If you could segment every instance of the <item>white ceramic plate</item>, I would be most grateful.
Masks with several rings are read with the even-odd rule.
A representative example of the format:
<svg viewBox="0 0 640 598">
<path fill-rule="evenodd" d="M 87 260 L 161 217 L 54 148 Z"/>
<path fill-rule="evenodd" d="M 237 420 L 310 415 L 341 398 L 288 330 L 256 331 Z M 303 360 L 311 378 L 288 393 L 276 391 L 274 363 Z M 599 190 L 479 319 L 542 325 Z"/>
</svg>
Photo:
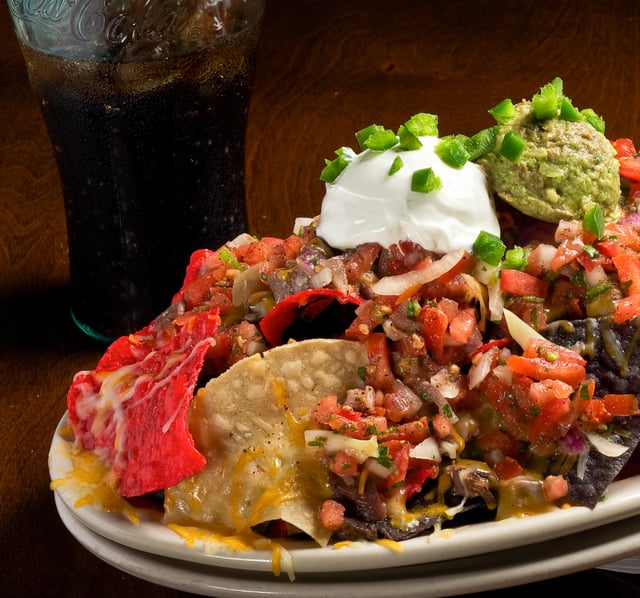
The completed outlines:
<svg viewBox="0 0 640 598">
<path fill-rule="evenodd" d="M 552 578 L 597 566 L 636 553 L 640 544 L 640 516 L 635 517 L 535 545 L 443 562 L 392 569 L 348 572 L 329 572 L 298 574 L 294 581 L 259 571 L 230 569 L 163 557 L 147 552 L 134 550 L 96 534 L 81 522 L 56 494 L 56 504 L 62 521 L 77 540 L 97 557 L 117 568 L 139 578 L 171 588 L 217 598 L 237 598 L 251 596 L 290 598 L 323 598 L 339 596 L 343 598 L 389 598 L 433 598 L 493 590 Z"/>
<path fill-rule="evenodd" d="M 523 518 L 476 524 L 437 534 L 415 538 L 402 542 L 403 551 L 397 551 L 369 542 L 357 542 L 338 550 L 332 547 L 320 548 L 312 543 L 290 543 L 286 545 L 293 560 L 293 570 L 297 573 L 308 573 L 370 571 L 393 567 L 400 567 L 466 558 L 529 545 L 567 536 L 581 531 L 602 527 L 640 513 L 640 475 L 612 483 L 606 494 L 606 498 L 593 510 L 583 507 L 575 507 Z M 228 552 L 223 546 L 199 543 L 189 547 L 177 534 L 143 511 L 139 511 L 140 525 L 134 525 L 120 513 L 103 511 L 90 506 L 74 507 L 75 498 L 67 486 L 62 485 L 55 492 L 79 523 L 103 537 L 124 546 L 158 556 L 227 568 L 266 572 L 272 572 L 271 551 Z M 69 445 L 60 434 L 60 429 L 68 424 L 66 416 L 59 422 L 48 456 L 51 479 L 63 478 L 72 468 L 69 452 Z"/>
</svg>

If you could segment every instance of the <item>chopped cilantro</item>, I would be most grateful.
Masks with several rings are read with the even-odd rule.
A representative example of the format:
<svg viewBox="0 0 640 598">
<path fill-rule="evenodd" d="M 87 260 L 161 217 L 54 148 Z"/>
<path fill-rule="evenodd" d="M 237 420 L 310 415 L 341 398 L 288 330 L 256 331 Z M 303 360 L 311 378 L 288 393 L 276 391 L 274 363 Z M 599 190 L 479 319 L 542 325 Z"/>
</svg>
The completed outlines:
<svg viewBox="0 0 640 598">
<path fill-rule="evenodd" d="M 387 446 L 383 445 L 378 445 L 378 455 L 377 460 L 383 467 L 390 468 L 391 464 L 391 461 L 389 457 L 389 450 Z"/>
</svg>

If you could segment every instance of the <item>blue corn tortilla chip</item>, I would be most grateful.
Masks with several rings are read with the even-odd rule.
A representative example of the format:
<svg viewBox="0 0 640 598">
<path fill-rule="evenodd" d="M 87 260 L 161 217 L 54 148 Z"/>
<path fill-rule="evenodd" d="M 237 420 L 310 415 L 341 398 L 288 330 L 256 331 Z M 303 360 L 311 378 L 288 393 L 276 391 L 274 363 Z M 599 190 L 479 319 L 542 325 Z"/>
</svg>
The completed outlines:
<svg viewBox="0 0 640 598">
<path fill-rule="evenodd" d="M 574 348 L 587 360 L 587 375 L 597 380 L 595 398 L 601 398 L 608 393 L 631 394 L 640 395 L 640 317 L 623 324 L 615 324 L 611 318 L 587 318 L 582 320 L 554 322 L 543 331 L 544 336 L 561 345 Z M 601 499 L 607 487 L 618 476 L 640 442 L 640 417 L 615 417 L 610 426 L 611 434 L 610 439 L 629 448 L 620 457 L 607 457 L 591 446 L 585 463 L 575 464 L 565 477 L 569 483 L 569 498 L 572 502 L 593 508 Z"/>
</svg>

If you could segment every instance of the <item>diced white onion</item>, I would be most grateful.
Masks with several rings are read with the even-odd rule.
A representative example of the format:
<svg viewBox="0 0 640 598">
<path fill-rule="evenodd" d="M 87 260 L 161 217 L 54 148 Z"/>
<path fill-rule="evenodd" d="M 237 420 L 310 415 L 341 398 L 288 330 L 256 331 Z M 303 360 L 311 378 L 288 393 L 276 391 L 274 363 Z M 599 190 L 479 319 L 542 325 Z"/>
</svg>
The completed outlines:
<svg viewBox="0 0 640 598">
<path fill-rule="evenodd" d="M 440 452 L 437 440 L 433 436 L 429 436 L 418 444 L 410 449 L 410 457 L 418 459 L 423 459 L 440 462 L 441 460 Z"/>
<path fill-rule="evenodd" d="M 506 384 L 510 386 L 513 382 L 513 370 L 506 365 L 498 365 L 493 368 L 492 374 L 497 378 Z"/>
<path fill-rule="evenodd" d="M 582 223 L 576 220 L 561 220 L 556 228 L 554 240 L 559 244 L 564 240 L 580 238 L 582 231 Z"/>
<path fill-rule="evenodd" d="M 430 383 L 438 389 L 444 398 L 449 399 L 457 397 L 460 392 L 460 388 L 457 382 L 453 381 L 446 368 L 442 368 L 430 378 Z"/>
<path fill-rule="evenodd" d="M 314 219 L 307 217 L 297 217 L 294 221 L 293 234 L 297 235 L 301 233 L 302 229 L 312 224 Z"/>
<path fill-rule="evenodd" d="M 585 430 L 584 434 L 591 445 L 602 454 L 608 457 L 612 457 L 613 458 L 618 457 L 628 451 L 628 447 L 614 442 L 594 432 L 586 432 Z"/>
<path fill-rule="evenodd" d="M 315 289 L 320 288 L 327 286 L 331 283 L 333 274 L 329 268 L 322 268 L 312 274 L 310 279 L 311 287 Z"/>
<path fill-rule="evenodd" d="M 479 355 L 473 362 L 469 370 L 468 381 L 469 379 L 469 388 L 471 389 L 475 388 L 481 384 L 489 373 L 494 359 L 499 351 L 498 347 L 493 347 Z"/>
<path fill-rule="evenodd" d="M 439 444 L 439 449 L 441 454 L 445 454 L 447 456 L 452 459 L 456 459 L 458 455 L 457 454 L 459 447 L 458 443 L 454 441 L 442 440 Z"/>
<path fill-rule="evenodd" d="M 588 286 L 592 287 L 604 282 L 608 281 L 608 277 L 602 265 L 597 264 L 589 271 L 585 269 L 583 272 L 584 274 L 584 279 Z"/>
<path fill-rule="evenodd" d="M 474 278 L 480 282 L 485 285 L 489 285 L 495 277 L 495 275 L 498 269 L 497 266 L 493 266 L 479 259 L 474 267 L 472 274 Z"/>
<path fill-rule="evenodd" d="M 241 233 L 232 240 L 226 243 L 227 246 L 235 248 L 243 246 L 256 240 L 255 237 L 247 233 Z"/>
<path fill-rule="evenodd" d="M 588 458 L 588 451 L 585 451 L 579 454 L 576 468 L 576 472 L 578 479 L 583 480 L 586 473 L 586 466 Z"/>
<path fill-rule="evenodd" d="M 382 325 L 383 330 L 388 338 L 392 341 L 398 341 L 404 336 L 402 332 L 387 318 Z"/>
<path fill-rule="evenodd" d="M 428 283 L 438 278 L 453 268 L 464 256 L 465 251 L 461 249 L 446 254 L 441 258 L 425 268 L 414 270 L 401 274 L 384 277 L 373 284 L 371 290 L 378 295 L 400 295 L 406 290 L 411 287 Z"/>
<path fill-rule="evenodd" d="M 320 441 L 319 446 L 329 453 L 335 453 L 342 450 L 347 452 L 361 463 L 370 457 L 378 458 L 378 444 L 375 435 L 366 440 L 357 439 L 345 436 L 335 432 L 324 430 L 305 430 L 305 445 L 313 447 L 316 442 Z"/>
<path fill-rule="evenodd" d="M 513 339 L 519 344 L 522 349 L 525 349 L 530 338 L 544 339 L 544 337 L 508 309 L 504 309 L 503 311 L 508 330 Z"/>
<path fill-rule="evenodd" d="M 491 321 L 497 322 L 502 319 L 504 306 L 504 297 L 500 287 L 499 282 L 492 283 L 487 287 L 488 293 L 488 297 L 489 317 Z"/>
<path fill-rule="evenodd" d="M 369 472 L 378 477 L 383 479 L 387 477 L 392 473 L 391 469 L 384 466 L 378 461 L 375 459 L 370 459 L 366 461 L 365 467 Z"/>
</svg>

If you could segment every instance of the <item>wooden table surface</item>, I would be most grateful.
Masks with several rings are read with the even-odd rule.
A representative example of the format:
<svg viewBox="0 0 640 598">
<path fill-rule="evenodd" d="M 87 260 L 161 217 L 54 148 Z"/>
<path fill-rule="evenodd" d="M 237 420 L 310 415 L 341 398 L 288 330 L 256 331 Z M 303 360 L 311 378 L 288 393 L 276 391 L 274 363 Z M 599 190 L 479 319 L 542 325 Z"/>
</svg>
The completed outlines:
<svg viewBox="0 0 640 598">
<path fill-rule="evenodd" d="M 563 77 L 566 92 L 578 107 L 592 107 L 606 118 L 609 137 L 628 136 L 640 141 L 640 3 L 627 0 L 545 2 L 538 0 L 399 0 L 394 2 L 375 0 L 268 0 L 248 128 L 246 180 L 251 233 L 288 235 L 295 217 L 318 214 L 324 189 L 318 178 L 323 162 L 338 146 L 354 144 L 353 132 L 373 122 L 395 128 L 418 110 L 439 114 L 441 133 L 472 133 L 492 122 L 486 110 L 505 97 L 527 98 L 555 76 Z M 82 336 L 72 325 L 68 310 L 68 262 L 63 205 L 53 155 L 11 26 L 6 5 L 0 4 L 0 409 L 0 596 L 180 596 L 185 594 L 142 581 L 107 565 L 80 546 L 59 520 L 49 486 L 47 455 L 54 427 L 65 411 L 65 394 L 74 372 L 94 366 L 104 347 Z M 531 584 L 528 588 L 558 595 L 567 590 L 589 588 L 618 596 L 637 596 L 640 592 L 640 577 L 593 569 Z M 517 590 L 501 590 L 492 595 L 501 596 Z"/>
</svg>

